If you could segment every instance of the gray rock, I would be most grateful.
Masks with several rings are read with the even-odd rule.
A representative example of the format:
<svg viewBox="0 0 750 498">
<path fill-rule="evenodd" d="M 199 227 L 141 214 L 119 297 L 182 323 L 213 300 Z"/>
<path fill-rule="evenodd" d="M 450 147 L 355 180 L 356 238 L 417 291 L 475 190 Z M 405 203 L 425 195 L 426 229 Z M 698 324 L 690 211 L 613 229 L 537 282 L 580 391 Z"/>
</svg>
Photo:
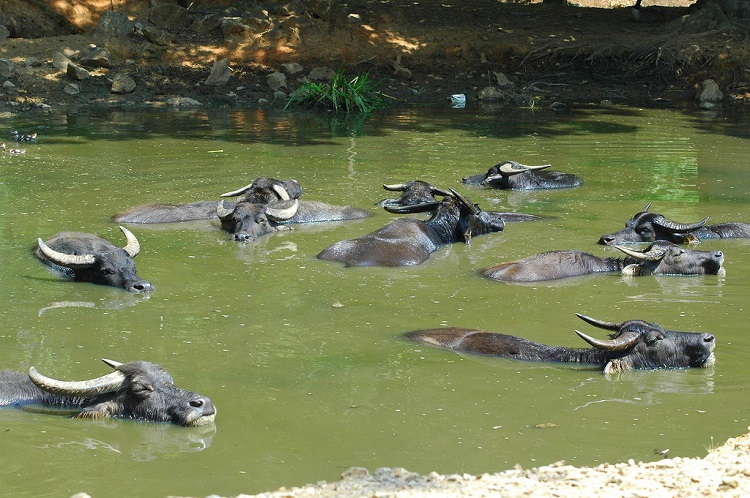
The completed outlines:
<svg viewBox="0 0 750 498">
<path fill-rule="evenodd" d="M 312 81 L 317 81 L 330 82 L 335 75 L 334 71 L 327 67 L 317 67 L 312 69 L 308 75 L 308 79 Z"/>
<path fill-rule="evenodd" d="M 146 25 L 140 30 L 146 40 L 158 46 L 168 46 L 174 43 L 175 36 L 167 31 L 154 26 Z"/>
<path fill-rule="evenodd" d="M 240 18 L 223 18 L 220 25 L 220 29 L 224 38 L 230 38 L 234 36 L 240 36 L 246 33 L 251 31 L 249 26 L 245 25 Z"/>
<path fill-rule="evenodd" d="M 160 28 L 165 29 L 171 32 L 177 32 L 186 29 L 191 23 L 191 19 L 187 9 L 175 4 L 160 2 L 148 10 L 148 18 L 151 23 Z"/>
<path fill-rule="evenodd" d="M 502 88 L 507 87 L 511 87 L 514 85 L 513 84 L 504 73 L 500 72 L 493 72 L 494 76 L 498 86 Z"/>
<path fill-rule="evenodd" d="M 173 97 L 166 101 L 167 104 L 176 107 L 187 108 L 194 107 L 198 107 L 202 105 L 201 103 L 193 99 L 184 97 Z"/>
<path fill-rule="evenodd" d="M 122 11 L 118 11 L 108 10 L 103 13 L 94 31 L 95 35 L 103 38 L 118 37 L 125 37 L 133 33 L 134 27 L 133 23 L 128 17 L 126 13 Z"/>
<path fill-rule="evenodd" d="M 2 58 L 0 61 L 0 78 L 8 78 L 12 76 L 14 72 L 15 67 L 13 62 L 8 59 Z"/>
<path fill-rule="evenodd" d="M 136 87 L 136 82 L 132 78 L 127 75 L 123 74 L 117 74 L 113 80 L 111 88 L 111 93 L 120 94 L 132 93 Z"/>
<path fill-rule="evenodd" d="M 285 63 L 281 65 L 281 67 L 283 72 L 291 76 L 301 73 L 304 69 L 303 66 L 298 63 Z"/>
<path fill-rule="evenodd" d="M 52 59 L 52 63 L 55 68 L 62 70 L 66 70 L 69 63 L 71 62 L 69 58 L 64 55 L 60 52 L 54 52 Z"/>
<path fill-rule="evenodd" d="M 11 82 L 7 80 L 6 80 L 2 85 L 3 90 L 10 93 L 15 93 L 17 90 L 16 86 Z"/>
<path fill-rule="evenodd" d="M 215 14 L 209 14 L 198 18 L 192 23 L 191 30 L 197 34 L 206 34 L 219 29 L 222 23 L 222 17 Z"/>
<path fill-rule="evenodd" d="M 41 62 L 38 58 L 31 56 L 27 57 L 24 61 L 24 65 L 27 67 L 40 67 L 42 64 L 42 60 Z"/>
<path fill-rule="evenodd" d="M 222 59 L 222 60 L 215 62 L 212 67 L 208 78 L 204 82 L 205 85 L 210 86 L 221 86 L 226 85 L 231 76 L 231 71 L 227 59 Z"/>
<path fill-rule="evenodd" d="M 80 94 L 80 87 L 81 86 L 76 83 L 67 83 L 64 88 L 64 92 L 69 95 L 74 96 L 76 96 Z"/>
<path fill-rule="evenodd" d="M 112 65 L 110 59 L 110 52 L 106 48 L 94 46 L 90 46 L 80 52 L 78 62 L 79 64 L 88 68 L 110 68 Z"/>
<path fill-rule="evenodd" d="M 6 26 L 4 25 L 0 25 L 0 41 L 3 41 L 10 37 L 10 32 Z"/>
<path fill-rule="evenodd" d="M 710 79 L 706 79 L 701 83 L 701 87 L 698 96 L 698 102 L 700 107 L 704 109 L 710 109 L 714 107 L 723 100 L 723 94 L 714 80 Z"/>
<path fill-rule="evenodd" d="M 89 78 L 91 75 L 89 71 L 82 67 L 72 62 L 67 65 L 66 74 L 73 79 L 79 81 Z"/>
<path fill-rule="evenodd" d="M 501 100 L 505 98 L 505 94 L 495 87 L 489 86 L 484 88 L 478 93 L 477 98 L 480 100 Z"/>
<path fill-rule="evenodd" d="M 287 84 L 286 77 L 283 73 L 279 72 L 275 72 L 270 74 L 266 76 L 266 81 L 269 86 L 274 92 L 279 90 L 282 88 L 287 88 Z"/>
</svg>

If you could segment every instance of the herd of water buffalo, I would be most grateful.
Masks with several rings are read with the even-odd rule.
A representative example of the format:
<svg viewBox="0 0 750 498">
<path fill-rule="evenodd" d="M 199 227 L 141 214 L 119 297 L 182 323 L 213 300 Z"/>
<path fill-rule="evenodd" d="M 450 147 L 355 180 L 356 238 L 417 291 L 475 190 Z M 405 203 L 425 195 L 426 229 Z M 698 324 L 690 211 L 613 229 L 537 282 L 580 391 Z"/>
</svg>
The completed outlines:
<svg viewBox="0 0 750 498">
<path fill-rule="evenodd" d="M 582 251 L 568 250 L 551 251 L 492 266 L 480 272 L 483 276 L 506 283 L 539 282 L 601 272 L 619 272 L 628 276 L 722 274 L 724 256 L 721 251 L 702 251 L 679 245 L 707 238 L 750 237 L 750 223 L 706 224 L 707 218 L 695 223 L 679 223 L 649 211 L 650 204 L 626 223 L 625 229 L 601 236 L 599 244 L 612 245 L 625 255 L 620 258 L 601 258 Z M 598 340 L 579 331 L 575 332 L 592 347 L 583 349 L 549 346 L 510 335 L 453 327 L 407 332 L 407 338 L 456 351 L 533 361 L 551 361 L 599 365 L 606 374 L 635 369 L 706 367 L 714 364 L 715 337 L 711 334 L 665 330 L 658 325 L 635 319 L 613 324 L 577 314 L 586 323 L 611 332 L 609 340 Z M 158 366 L 147 362 L 120 363 L 104 360 L 114 371 L 99 378 L 78 383 L 42 377 L 32 366 L 28 374 L 0 371 L 0 406 L 44 405 L 65 408 L 77 417 L 112 417 L 171 422 L 183 425 L 212 424 L 217 410 L 209 398 L 176 387 L 171 377 Z M 428 219 L 400 218 L 371 233 L 332 244 L 317 255 L 318 259 L 335 261 L 347 266 L 406 266 L 420 264 L 443 245 L 470 241 L 471 237 L 502 231 L 506 223 L 535 221 L 543 218 L 531 214 L 485 211 L 454 189 L 445 190 L 415 179 L 404 184 L 384 185 L 385 190 L 401 193 L 398 198 L 381 200 L 379 206 L 395 214 L 429 213 Z M 370 210 L 300 199 L 303 190 L 296 181 L 258 178 L 249 185 L 221 195 L 222 199 L 184 204 L 148 204 L 114 216 L 116 223 L 132 225 L 214 219 L 235 241 L 252 241 L 265 234 L 290 229 L 291 224 L 353 220 L 373 215 Z M 121 225 L 126 242 L 121 248 L 91 233 L 63 232 L 38 242 L 33 254 L 52 272 L 68 279 L 118 287 L 132 292 L 151 293 L 155 286 L 137 275 L 134 260 L 141 248 L 135 234 Z M 514 190 L 572 188 L 582 184 L 576 175 L 549 170 L 549 166 L 528 166 L 505 160 L 484 173 L 463 178 L 463 184 Z M 649 243 L 640 250 L 629 243 Z"/>
</svg>

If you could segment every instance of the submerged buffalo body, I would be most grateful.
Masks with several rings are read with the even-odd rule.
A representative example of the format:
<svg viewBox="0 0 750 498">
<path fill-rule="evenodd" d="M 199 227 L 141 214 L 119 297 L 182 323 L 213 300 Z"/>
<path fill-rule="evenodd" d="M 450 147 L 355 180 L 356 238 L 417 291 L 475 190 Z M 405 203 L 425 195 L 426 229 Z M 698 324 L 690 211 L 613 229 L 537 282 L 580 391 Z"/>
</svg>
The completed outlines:
<svg viewBox="0 0 750 498">
<path fill-rule="evenodd" d="M 340 241 L 330 246 L 317 255 L 319 259 L 339 261 L 348 266 L 408 266 L 422 263 L 442 245 L 460 241 L 468 242 L 471 237 L 488 233 L 502 231 L 504 227 L 503 219 L 491 213 L 487 213 L 454 191 L 451 196 L 446 196 L 439 204 L 429 220 L 402 219 L 397 220 L 374 232 L 356 239 Z"/>
<path fill-rule="evenodd" d="M 175 386 L 172 377 L 157 365 L 141 361 L 121 363 L 110 360 L 102 360 L 114 370 L 110 373 L 95 379 L 83 381 L 63 381 L 43 376 L 32 366 L 27 375 L 17 372 L 6 371 L 0 372 L 0 406 L 30 407 L 59 409 L 71 412 L 78 418 L 114 418 L 173 423 L 184 426 L 201 426 L 213 423 L 217 411 L 209 398 Z"/>
<path fill-rule="evenodd" d="M 621 258 L 601 258 L 581 251 L 569 250 L 550 251 L 514 261 L 499 264 L 486 269 L 482 272 L 484 276 L 500 281 L 521 283 L 552 280 L 601 272 L 620 272 L 625 275 L 635 276 L 656 274 L 679 275 L 723 274 L 724 254 L 720 251 L 702 251 L 687 249 L 666 241 L 657 241 L 642 251 L 635 251 L 626 247 L 615 246 L 628 256 Z"/>
<path fill-rule="evenodd" d="M 652 206 L 650 202 L 644 209 L 626 222 L 625 228 L 617 232 L 600 236 L 598 244 L 611 245 L 628 243 L 651 242 L 658 240 L 665 240 L 680 244 L 703 239 L 732 238 L 750 238 L 750 223 L 733 222 L 707 225 L 707 218 L 691 224 L 674 222 L 661 215 L 647 211 Z"/>
<path fill-rule="evenodd" d="M 56 274 L 73 280 L 123 288 L 132 292 L 146 293 L 154 290 L 154 286 L 137 275 L 134 259 L 140 251 L 140 245 L 136 237 L 124 227 L 120 227 L 126 237 L 127 243 L 123 248 L 118 248 L 105 239 L 92 234 L 73 232 L 61 232 L 44 242 L 40 237 L 37 242 L 38 246 L 34 251 L 35 256 L 49 269 Z"/>
<path fill-rule="evenodd" d="M 715 338 L 712 334 L 666 330 L 656 324 L 638 320 L 630 320 L 620 323 L 603 322 L 577 313 L 579 318 L 594 326 L 613 332 L 608 340 L 600 340 L 577 331 L 578 335 L 593 347 L 584 349 L 545 345 L 515 336 L 454 327 L 413 331 L 407 334 L 410 339 L 459 352 L 488 355 L 519 360 L 587 364 L 600 366 L 607 375 L 636 369 L 705 368 L 715 365 Z"/>
<path fill-rule="evenodd" d="M 440 201 L 435 198 L 436 195 L 444 196 L 451 196 L 451 192 L 435 187 L 428 183 L 420 180 L 414 180 L 401 184 L 383 185 L 386 190 L 391 191 L 401 192 L 400 198 L 394 199 L 383 199 L 377 204 L 387 211 L 398 214 L 407 214 L 416 213 L 434 210 L 439 205 Z M 495 215 L 501 218 L 504 222 L 511 222 L 532 221 L 541 220 L 542 217 L 534 215 L 522 213 L 504 212 L 491 212 Z"/>
<path fill-rule="evenodd" d="M 485 173 L 470 176 L 462 178 L 463 184 L 474 185 L 483 185 L 494 189 L 515 190 L 553 189 L 578 187 L 582 184 L 582 180 L 574 174 L 551 170 L 544 171 L 552 165 L 532 166 L 527 166 L 514 161 L 503 161 L 491 168 Z"/>
</svg>

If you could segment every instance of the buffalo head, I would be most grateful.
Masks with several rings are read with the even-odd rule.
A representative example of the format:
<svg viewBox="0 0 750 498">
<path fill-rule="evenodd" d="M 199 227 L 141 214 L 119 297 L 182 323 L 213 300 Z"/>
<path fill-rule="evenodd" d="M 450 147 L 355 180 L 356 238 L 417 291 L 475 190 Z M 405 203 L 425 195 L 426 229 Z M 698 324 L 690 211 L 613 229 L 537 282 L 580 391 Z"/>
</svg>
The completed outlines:
<svg viewBox="0 0 750 498">
<path fill-rule="evenodd" d="M 133 259 L 140 253 L 140 245 L 136 237 L 128 229 L 119 226 L 126 238 L 126 246 L 119 248 L 102 238 L 92 234 L 72 232 L 61 232 L 45 242 L 39 237 L 37 247 L 34 252 L 37 258 L 51 270 L 74 280 L 123 288 L 132 292 L 148 293 L 154 290 L 154 286 L 149 282 L 142 279 L 136 274 L 136 266 Z"/>
<path fill-rule="evenodd" d="M 605 245 L 612 245 L 628 243 L 651 242 L 658 240 L 665 240 L 680 244 L 697 240 L 694 233 L 706 225 L 708 217 L 695 223 L 679 223 L 669 220 L 663 216 L 648 211 L 652 203 L 648 203 L 644 209 L 626 222 L 625 228 L 617 232 L 601 236 L 598 243 Z"/>
<path fill-rule="evenodd" d="M 420 180 L 413 180 L 405 183 L 397 184 L 383 185 L 384 189 L 390 191 L 403 192 L 398 199 L 383 199 L 377 204 L 387 211 L 400 214 L 407 213 L 416 213 L 434 210 L 440 202 L 435 197 L 435 195 L 446 196 L 450 196 L 451 192 L 435 187 L 428 183 Z"/>
<path fill-rule="evenodd" d="M 296 199 L 291 200 L 277 201 L 267 204 L 243 202 L 238 203 L 232 208 L 226 208 L 221 200 L 217 206 L 217 213 L 222 229 L 232 234 L 232 239 L 236 241 L 251 241 L 262 235 L 276 231 L 290 229 L 278 223 L 291 219 L 297 212 L 300 202 Z"/>
<path fill-rule="evenodd" d="M 283 201 L 300 198 L 302 191 L 301 187 L 296 180 L 290 180 L 282 181 L 271 178 L 262 177 L 256 179 L 250 184 L 236 190 L 221 194 L 221 197 L 240 197 L 237 202 L 245 202 L 259 204 L 268 204 L 279 200 Z"/>
<path fill-rule="evenodd" d="M 702 251 L 685 248 L 667 241 L 656 241 L 641 251 L 637 251 L 624 246 L 614 246 L 633 260 L 626 259 L 625 262 L 635 261 L 621 269 L 623 274 L 633 276 L 654 274 L 673 275 L 715 275 L 724 273 L 723 264 L 724 256 L 722 251 Z"/>
<path fill-rule="evenodd" d="M 86 381 L 63 381 L 44 376 L 33 367 L 29 369 L 28 378 L 38 390 L 24 385 L 14 386 L 15 395 L 24 399 L 13 401 L 11 396 L 11 404 L 24 404 L 33 403 L 76 410 L 77 418 L 117 418 L 172 423 L 184 426 L 201 426 L 213 423 L 217 411 L 209 398 L 175 386 L 173 378 L 160 367 L 152 363 L 140 361 L 124 363 L 103 359 L 113 370 L 110 374 Z M 3 398 L 7 398 L 9 393 L 3 393 Z"/>
</svg>

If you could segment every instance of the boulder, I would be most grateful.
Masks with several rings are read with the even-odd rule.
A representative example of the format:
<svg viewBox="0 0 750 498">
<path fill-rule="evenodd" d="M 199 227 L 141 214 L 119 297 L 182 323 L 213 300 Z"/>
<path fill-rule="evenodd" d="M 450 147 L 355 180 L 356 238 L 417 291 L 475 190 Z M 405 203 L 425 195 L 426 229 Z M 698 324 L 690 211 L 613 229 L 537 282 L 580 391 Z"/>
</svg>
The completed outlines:
<svg viewBox="0 0 750 498">
<path fill-rule="evenodd" d="M 283 73 L 279 72 L 275 72 L 270 74 L 266 76 L 266 81 L 269 86 L 274 92 L 287 87 L 286 77 Z"/>
<path fill-rule="evenodd" d="M 308 79 L 311 81 L 317 81 L 330 82 L 335 75 L 334 71 L 327 67 L 317 67 L 312 69 L 308 75 Z"/>
<path fill-rule="evenodd" d="M 15 67 L 13 62 L 9 59 L 2 58 L 0 61 L 0 78 L 8 78 L 12 76 L 14 72 Z"/>
<path fill-rule="evenodd" d="M 66 74 L 73 79 L 79 81 L 89 78 L 91 75 L 89 71 L 82 67 L 72 62 L 67 65 Z"/>
<path fill-rule="evenodd" d="M 301 73 L 304 69 L 302 65 L 298 63 L 285 63 L 281 65 L 281 67 L 283 72 L 291 76 Z"/>
<path fill-rule="evenodd" d="M 66 70 L 69 63 L 71 62 L 69 58 L 65 56 L 62 52 L 54 52 L 52 59 L 52 63 L 55 68 L 62 70 Z"/>
<path fill-rule="evenodd" d="M 103 38 L 120 37 L 126 37 L 133 33 L 134 29 L 134 25 L 125 12 L 119 11 L 107 10 L 102 15 L 94 31 L 95 35 Z"/>
<path fill-rule="evenodd" d="M 187 9 L 175 4 L 160 2 L 148 10 L 148 20 L 154 25 L 160 28 L 165 29 L 171 32 L 178 32 L 187 28 L 191 23 L 191 19 Z"/>
<path fill-rule="evenodd" d="M 723 94 L 714 80 L 710 79 L 706 79 L 701 83 L 698 98 L 699 107 L 703 109 L 711 109 L 723 100 Z"/>
<path fill-rule="evenodd" d="M 131 93 L 135 90 L 136 86 L 136 82 L 132 78 L 125 74 L 117 74 L 113 80 L 110 92 L 116 94 L 122 94 Z"/>
<path fill-rule="evenodd" d="M 78 62 L 79 64 L 88 68 L 110 68 L 112 65 L 110 59 L 110 52 L 105 48 L 95 46 L 91 46 L 80 52 Z"/>
<path fill-rule="evenodd" d="M 212 67 L 208 78 L 204 82 L 205 85 L 210 86 L 222 86 L 227 83 L 231 76 L 231 71 L 227 59 L 222 59 L 222 60 L 215 62 Z"/>
</svg>

